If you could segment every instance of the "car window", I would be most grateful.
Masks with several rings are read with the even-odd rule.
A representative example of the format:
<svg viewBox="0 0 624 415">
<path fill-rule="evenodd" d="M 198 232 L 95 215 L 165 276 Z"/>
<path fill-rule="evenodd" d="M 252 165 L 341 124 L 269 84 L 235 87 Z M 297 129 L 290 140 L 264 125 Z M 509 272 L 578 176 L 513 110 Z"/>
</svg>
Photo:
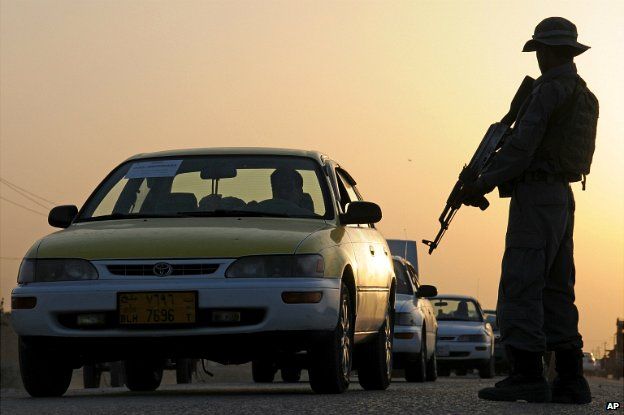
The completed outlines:
<svg viewBox="0 0 624 415">
<path fill-rule="evenodd" d="M 432 299 L 432 304 L 435 310 L 437 319 L 441 321 L 471 321 L 482 322 L 483 318 L 476 303 L 472 300 L 468 298 L 465 299 L 461 298 L 458 299 L 452 298 L 435 297 L 437 298 Z"/>
<path fill-rule="evenodd" d="M 351 186 L 341 173 L 337 171 L 337 175 L 339 189 L 340 193 L 340 203 L 343 211 L 346 211 L 346 205 L 351 202 L 359 200 L 358 196 L 353 186 Z"/>
<path fill-rule="evenodd" d="M 168 216 L 179 216 L 183 214 L 200 216 L 204 215 L 237 216 L 241 214 L 317 218 L 330 218 L 333 214 L 326 182 L 319 166 L 314 160 L 301 157 L 275 156 L 204 156 L 131 161 L 121 166 L 97 189 L 87 202 L 79 220 L 137 215 Z"/>
<path fill-rule="evenodd" d="M 411 278 L 413 283 L 416 288 L 419 288 L 420 286 L 419 282 L 419 278 L 414 269 L 411 265 L 408 264 L 407 266 L 410 277 Z"/>
<path fill-rule="evenodd" d="M 397 283 L 396 292 L 398 294 L 404 294 L 413 295 L 413 289 L 410 283 L 409 277 L 404 265 L 398 260 L 393 260 L 394 265 L 394 269 L 396 277 L 396 285 Z"/>
</svg>

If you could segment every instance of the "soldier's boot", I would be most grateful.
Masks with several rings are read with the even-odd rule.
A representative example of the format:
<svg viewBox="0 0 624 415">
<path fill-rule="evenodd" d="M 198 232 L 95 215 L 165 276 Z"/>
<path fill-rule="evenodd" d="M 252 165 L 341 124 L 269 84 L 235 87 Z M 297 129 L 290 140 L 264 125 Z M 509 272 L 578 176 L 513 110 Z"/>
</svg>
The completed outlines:
<svg viewBox="0 0 624 415">
<path fill-rule="evenodd" d="M 555 364 L 557 375 L 552 384 L 552 401 L 558 403 L 581 404 L 586 404 L 590 403 L 592 399 L 590 389 L 587 381 L 583 375 L 583 354 L 581 350 L 578 349 L 574 350 L 563 350 L 555 352 L 556 360 Z"/>
<path fill-rule="evenodd" d="M 508 347 L 507 354 L 511 362 L 511 372 L 510 376 L 497 383 L 492 387 L 481 389 L 478 394 L 479 398 L 487 400 L 498 401 L 518 401 L 520 400 L 530 402 L 550 402 L 551 398 L 551 394 L 550 387 L 543 374 L 543 358 L 542 353 L 524 351 Z"/>
</svg>

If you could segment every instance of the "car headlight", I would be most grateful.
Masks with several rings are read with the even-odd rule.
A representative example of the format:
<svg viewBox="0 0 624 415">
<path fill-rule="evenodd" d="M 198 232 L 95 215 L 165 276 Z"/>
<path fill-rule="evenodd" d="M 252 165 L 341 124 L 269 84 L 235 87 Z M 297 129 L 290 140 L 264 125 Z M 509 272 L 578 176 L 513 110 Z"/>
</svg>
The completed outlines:
<svg viewBox="0 0 624 415">
<path fill-rule="evenodd" d="M 488 337 L 484 334 L 475 334 L 473 335 L 461 335 L 457 337 L 456 341 L 463 342 L 485 343 L 488 342 Z"/>
<path fill-rule="evenodd" d="M 395 324 L 401 326 L 413 326 L 417 325 L 413 315 L 412 313 L 408 313 L 400 312 L 395 314 Z"/>
<path fill-rule="evenodd" d="M 226 277 L 231 278 L 262 278 L 285 277 L 324 277 L 324 261 L 322 255 L 312 254 L 304 255 L 281 255 L 251 256 L 243 257 L 237 260 L 230 265 L 226 272 Z"/>
<path fill-rule="evenodd" d="M 18 283 L 43 282 L 66 281 L 91 280 L 98 279 L 99 276 L 96 269 L 89 261 L 81 259 L 24 259 L 21 264 L 18 276 Z"/>
</svg>

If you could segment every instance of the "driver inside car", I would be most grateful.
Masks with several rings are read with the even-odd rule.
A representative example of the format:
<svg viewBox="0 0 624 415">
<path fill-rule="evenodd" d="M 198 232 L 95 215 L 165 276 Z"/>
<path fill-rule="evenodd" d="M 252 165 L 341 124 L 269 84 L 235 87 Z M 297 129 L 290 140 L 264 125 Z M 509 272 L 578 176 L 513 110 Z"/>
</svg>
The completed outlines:
<svg viewBox="0 0 624 415">
<path fill-rule="evenodd" d="M 457 309 L 454 313 L 454 316 L 457 318 L 466 319 L 466 321 L 469 317 L 468 309 L 468 305 L 466 301 L 462 301 L 458 304 Z"/>
<path fill-rule="evenodd" d="M 270 176 L 273 199 L 286 200 L 302 208 L 312 211 L 314 211 L 313 202 L 309 194 L 303 192 L 303 179 L 300 173 L 293 169 L 285 168 L 278 168 Z"/>
</svg>

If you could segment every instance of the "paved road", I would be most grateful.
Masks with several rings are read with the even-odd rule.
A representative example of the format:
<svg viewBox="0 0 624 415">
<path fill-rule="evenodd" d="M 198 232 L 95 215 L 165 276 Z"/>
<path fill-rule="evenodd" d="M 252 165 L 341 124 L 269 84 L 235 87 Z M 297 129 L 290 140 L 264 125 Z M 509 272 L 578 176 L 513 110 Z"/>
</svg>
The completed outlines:
<svg viewBox="0 0 624 415">
<path fill-rule="evenodd" d="M 316 413 L 326 415 L 333 413 L 434 414 L 575 414 L 604 413 L 606 401 L 624 401 L 622 382 L 595 379 L 591 380 L 594 401 L 591 405 L 577 406 L 549 404 L 509 403 L 492 403 L 480 401 L 476 398 L 477 389 L 494 383 L 474 377 L 441 378 L 435 383 L 416 384 L 398 381 L 392 384 L 391 388 L 383 392 L 365 392 L 355 383 L 348 392 L 342 395 L 314 395 L 305 382 L 297 385 L 278 383 L 260 386 L 249 382 L 209 383 L 186 385 L 164 385 L 155 393 L 132 393 L 123 388 L 105 388 L 94 390 L 71 389 L 64 397 L 55 399 L 31 399 L 23 391 L 3 389 L 0 403 L 2 415 L 16 414 L 33 415 L 56 414 L 182 414 L 186 415 L 213 413 L 235 414 Z"/>
</svg>

